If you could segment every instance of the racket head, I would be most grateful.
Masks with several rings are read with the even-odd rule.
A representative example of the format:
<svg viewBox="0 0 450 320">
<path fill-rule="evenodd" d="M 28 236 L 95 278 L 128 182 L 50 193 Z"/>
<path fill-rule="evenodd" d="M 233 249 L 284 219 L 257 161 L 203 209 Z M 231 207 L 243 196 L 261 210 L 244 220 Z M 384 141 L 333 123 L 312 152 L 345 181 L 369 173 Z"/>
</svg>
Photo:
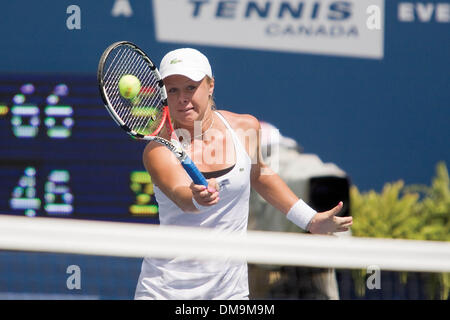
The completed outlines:
<svg viewBox="0 0 450 320">
<path fill-rule="evenodd" d="M 105 50 L 100 59 L 97 72 L 97 77 L 100 93 L 106 108 L 111 116 L 119 126 L 132 136 L 139 139 L 152 140 L 161 130 L 165 123 L 170 131 L 169 136 L 173 131 L 167 105 L 167 93 L 159 72 L 156 66 L 150 58 L 136 45 L 128 41 L 120 41 L 112 44 Z M 119 87 L 119 82 L 125 75 L 131 75 L 138 79 L 137 83 L 140 84 L 138 92 L 134 96 L 126 98 L 121 93 Z"/>
</svg>

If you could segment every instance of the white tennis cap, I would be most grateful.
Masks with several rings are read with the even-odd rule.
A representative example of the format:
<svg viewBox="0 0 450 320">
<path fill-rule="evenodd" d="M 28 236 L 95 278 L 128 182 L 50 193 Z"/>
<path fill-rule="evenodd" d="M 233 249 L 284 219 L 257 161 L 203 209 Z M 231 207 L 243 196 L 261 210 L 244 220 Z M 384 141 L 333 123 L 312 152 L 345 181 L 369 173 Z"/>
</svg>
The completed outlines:
<svg viewBox="0 0 450 320">
<path fill-rule="evenodd" d="M 159 70 L 162 78 L 163 79 L 171 75 L 183 75 L 195 81 L 200 81 L 206 76 L 212 77 L 212 69 L 206 56 L 196 49 L 188 48 L 182 48 L 171 51 L 164 56 L 161 62 Z"/>
</svg>

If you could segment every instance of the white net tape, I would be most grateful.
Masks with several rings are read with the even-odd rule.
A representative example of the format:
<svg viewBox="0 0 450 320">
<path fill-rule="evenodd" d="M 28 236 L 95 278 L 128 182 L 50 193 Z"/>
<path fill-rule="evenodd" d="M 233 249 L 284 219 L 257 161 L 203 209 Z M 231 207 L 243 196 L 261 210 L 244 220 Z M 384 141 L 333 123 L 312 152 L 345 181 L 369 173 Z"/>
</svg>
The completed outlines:
<svg viewBox="0 0 450 320">
<path fill-rule="evenodd" d="M 374 265 L 384 270 L 403 271 L 450 272 L 450 242 L 381 239 L 331 236 L 314 236 L 302 234 L 248 231 L 246 235 L 227 234 L 205 228 L 163 227 L 154 225 L 47 218 L 34 218 L 10 216 L 0 216 L 0 249 L 26 251 L 49 252 L 126 257 L 152 257 L 169 258 L 177 256 L 200 259 L 235 259 L 257 264 L 286 265 L 355 269 Z"/>
</svg>

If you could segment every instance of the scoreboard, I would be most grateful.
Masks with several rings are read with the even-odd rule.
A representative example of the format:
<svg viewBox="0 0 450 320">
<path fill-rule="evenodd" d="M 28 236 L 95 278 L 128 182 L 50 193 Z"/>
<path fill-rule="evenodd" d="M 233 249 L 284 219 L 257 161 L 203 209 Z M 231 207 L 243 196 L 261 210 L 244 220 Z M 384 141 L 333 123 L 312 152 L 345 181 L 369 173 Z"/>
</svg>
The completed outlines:
<svg viewBox="0 0 450 320">
<path fill-rule="evenodd" d="M 154 198 L 152 181 L 142 165 L 142 153 L 146 142 L 134 140 L 117 127 L 108 114 L 101 100 L 95 76 L 80 75 L 38 74 L 2 74 L 0 78 L 0 214 L 58 217 L 119 221 L 158 223 L 158 207 Z"/>
</svg>

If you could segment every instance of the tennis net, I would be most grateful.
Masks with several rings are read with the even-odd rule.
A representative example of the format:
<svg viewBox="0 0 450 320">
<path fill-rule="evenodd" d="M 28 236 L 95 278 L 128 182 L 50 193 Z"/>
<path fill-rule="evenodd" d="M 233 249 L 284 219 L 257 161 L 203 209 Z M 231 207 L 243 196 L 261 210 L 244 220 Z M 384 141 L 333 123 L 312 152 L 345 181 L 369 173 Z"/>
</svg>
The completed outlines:
<svg viewBox="0 0 450 320">
<path fill-rule="evenodd" d="M 367 292 L 378 292 L 371 298 L 390 299 L 400 298 L 425 299 L 438 296 L 429 296 L 427 292 L 442 293 L 440 297 L 448 298 L 448 274 L 450 270 L 450 242 L 358 238 L 347 236 L 322 236 L 305 234 L 250 231 L 245 235 L 228 234 L 205 228 L 165 227 L 156 225 L 46 218 L 34 218 L 0 215 L 0 299 L 132 299 L 138 278 L 143 257 L 171 258 L 178 256 L 199 259 L 227 259 L 246 260 L 249 264 L 250 297 L 258 299 L 291 299 L 302 298 L 298 291 L 312 289 L 310 284 L 302 289 L 302 284 L 315 278 L 323 291 L 338 290 L 334 296 L 325 294 L 323 298 L 349 299 L 364 298 Z M 395 289 L 395 282 L 412 285 L 411 293 L 405 293 L 405 289 Z M 428 275 L 436 275 L 435 279 L 444 279 L 436 286 Z M 318 271 L 305 273 L 306 268 Z M 305 295 L 306 299 L 320 296 Z"/>
</svg>

